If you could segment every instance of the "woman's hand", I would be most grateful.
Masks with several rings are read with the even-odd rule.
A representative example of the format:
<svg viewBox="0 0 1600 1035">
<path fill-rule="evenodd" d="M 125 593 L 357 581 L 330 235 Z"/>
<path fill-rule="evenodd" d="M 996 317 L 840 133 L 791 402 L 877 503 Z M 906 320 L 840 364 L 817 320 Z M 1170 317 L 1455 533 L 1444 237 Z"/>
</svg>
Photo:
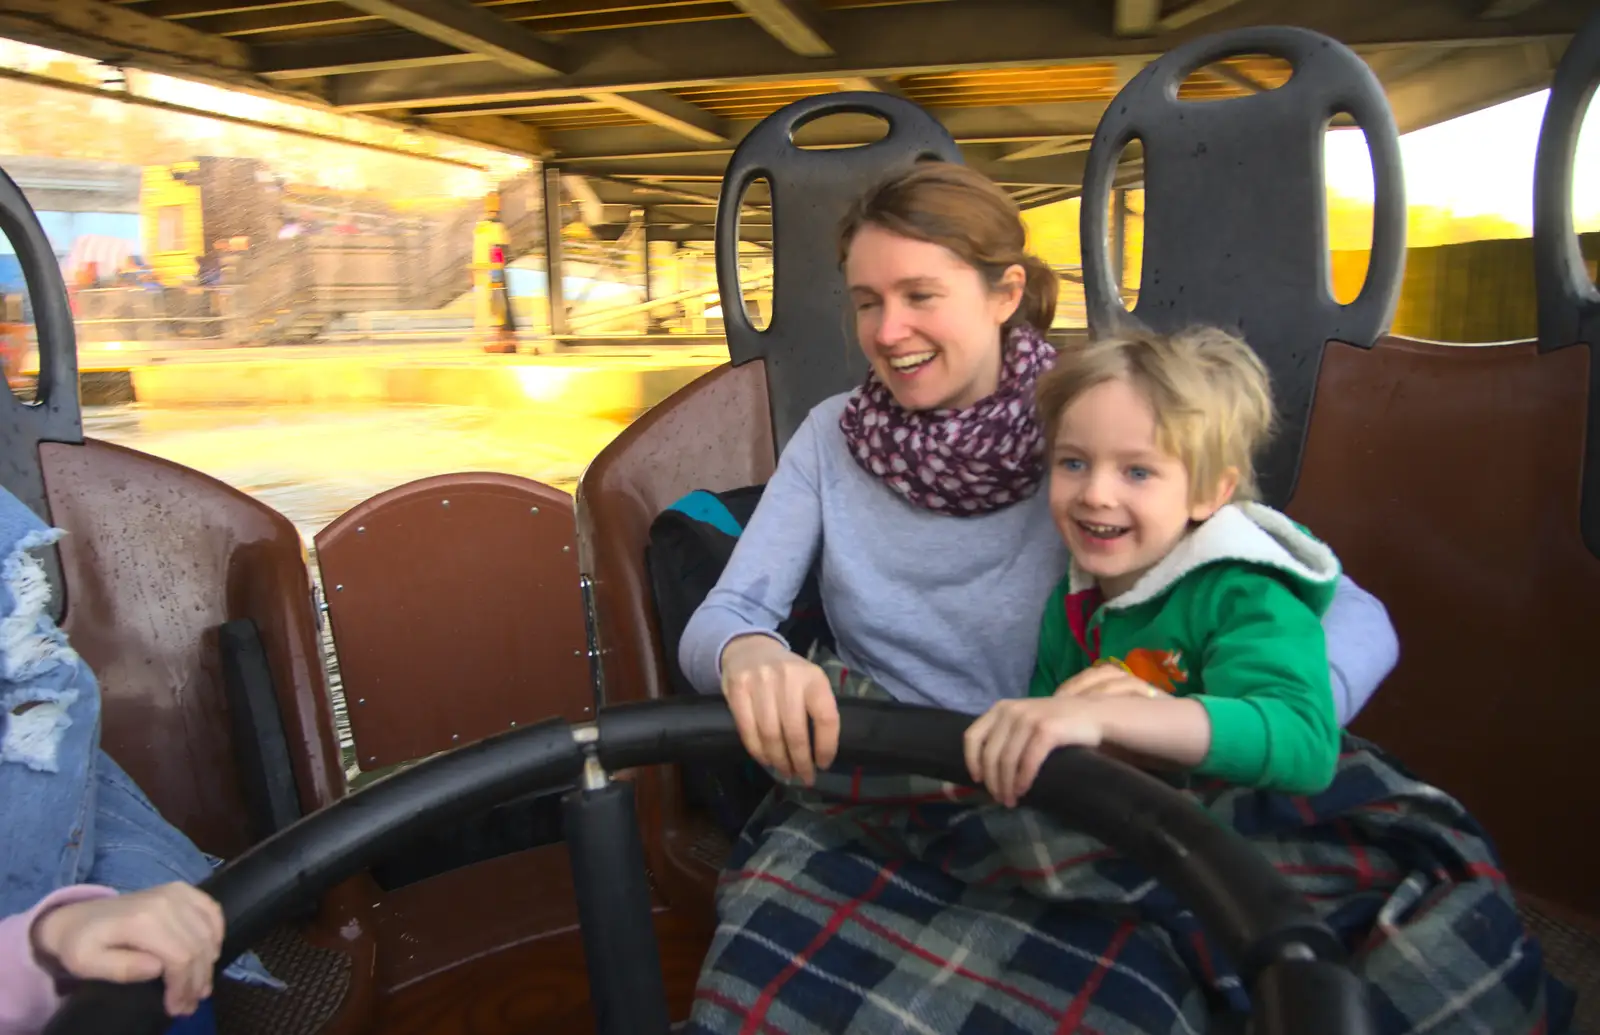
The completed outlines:
<svg viewBox="0 0 1600 1035">
<path fill-rule="evenodd" d="M 1031 787 L 1045 759 L 1057 747 L 1071 745 L 1098 747 L 1104 739 L 1103 702 L 1094 698 L 1059 693 L 1052 697 L 1011 699 L 995 704 L 969 727 L 964 736 L 965 759 L 971 779 L 985 787 L 996 800 L 1012 808 Z"/>
<path fill-rule="evenodd" d="M 174 883 L 126 895 L 76 902 L 53 908 L 35 920 L 30 933 L 34 956 L 47 970 L 77 978 L 129 983 L 163 977 L 166 985 L 165 1008 L 170 1016 L 188 1016 L 211 994 L 213 973 L 225 931 L 221 907 L 207 895 L 188 884 Z"/>
<path fill-rule="evenodd" d="M 722 690 L 733 713 L 744 747 L 758 763 L 772 768 L 785 777 L 797 777 L 808 786 L 814 783 L 815 769 L 830 766 L 837 752 L 840 723 L 837 703 L 828 679 L 820 667 L 788 650 L 778 641 L 763 634 L 751 634 L 730 640 L 722 652 Z M 808 719 L 815 727 L 816 739 L 814 761 Z"/>
</svg>

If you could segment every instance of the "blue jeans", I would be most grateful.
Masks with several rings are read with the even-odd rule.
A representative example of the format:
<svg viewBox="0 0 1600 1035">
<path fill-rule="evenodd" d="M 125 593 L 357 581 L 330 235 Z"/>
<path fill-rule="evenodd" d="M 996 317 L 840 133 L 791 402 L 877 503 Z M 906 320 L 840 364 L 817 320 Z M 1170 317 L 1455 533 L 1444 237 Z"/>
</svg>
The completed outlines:
<svg viewBox="0 0 1600 1035">
<path fill-rule="evenodd" d="M 196 884 L 208 877 L 216 863 L 161 816 L 129 776 L 99 747 L 101 697 L 95 676 L 44 611 L 48 592 L 41 566 L 27 551 L 54 538 L 37 518 L 0 488 L 0 916 L 24 912 L 56 888 L 92 882 L 126 893 L 176 881 Z M 233 979 L 282 988 L 251 952 L 231 962 L 224 974 Z"/>
</svg>

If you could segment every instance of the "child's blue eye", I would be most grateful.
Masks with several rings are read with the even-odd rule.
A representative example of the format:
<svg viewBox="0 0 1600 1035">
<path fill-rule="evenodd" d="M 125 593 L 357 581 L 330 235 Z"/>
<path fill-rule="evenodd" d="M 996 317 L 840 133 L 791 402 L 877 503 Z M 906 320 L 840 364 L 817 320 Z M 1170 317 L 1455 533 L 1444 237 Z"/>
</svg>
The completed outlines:
<svg viewBox="0 0 1600 1035">
<path fill-rule="evenodd" d="M 1134 466 L 1129 469 L 1128 473 L 1129 477 L 1136 481 L 1141 481 L 1151 476 L 1153 472 L 1147 468 L 1138 466 Z"/>
<path fill-rule="evenodd" d="M 1084 463 L 1080 458 L 1062 458 L 1058 463 L 1063 468 L 1070 471 L 1077 471 L 1082 469 Z"/>
</svg>

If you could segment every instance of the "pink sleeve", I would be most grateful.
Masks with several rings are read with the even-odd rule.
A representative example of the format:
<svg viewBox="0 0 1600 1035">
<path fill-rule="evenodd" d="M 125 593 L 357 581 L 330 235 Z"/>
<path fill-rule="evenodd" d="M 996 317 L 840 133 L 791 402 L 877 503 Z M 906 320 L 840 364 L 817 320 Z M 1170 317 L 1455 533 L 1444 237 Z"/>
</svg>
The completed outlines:
<svg viewBox="0 0 1600 1035">
<path fill-rule="evenodd" d="M 32 926 L 38 918 L 55 907 L 86 900 L 109 897 L 116 894 L 112 889 L 93 885 L 75 885 L 52 892 L 29 911 L 0 919 L 0 1035 L 32 1035 L 42 1028 L 59 1004 L 54 981 L 34 959 L 31 942 Z"/>
</svg>

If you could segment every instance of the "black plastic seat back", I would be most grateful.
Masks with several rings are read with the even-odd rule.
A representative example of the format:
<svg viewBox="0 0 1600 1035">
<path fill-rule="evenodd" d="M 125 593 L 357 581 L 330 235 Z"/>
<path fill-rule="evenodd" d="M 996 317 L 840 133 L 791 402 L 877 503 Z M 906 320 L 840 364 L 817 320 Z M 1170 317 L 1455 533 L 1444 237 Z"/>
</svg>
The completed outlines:
<svg viewBox="0 0 1600 1035">
<path fill-rule="evenodd" d="M 1397 303 L 1404 263 L 1406 211 L 1397 129 L 1380 83 L 1360 57 L 1343 44 L 1308 29 L 1254 26 L 1192 40 L 1151 63 L 1121 90 L 1100 122 L 1088 157 L 1081 217 L 1087 315 L 1092 333 L 1104 333 L 1126 318 L 1107 248 L 1107 208 L 1119 156 L 1133 139 L 1142 141 L 1146 196 L 1142 278 L 1133 317 L 1154 331 L 1169 332 L 1197 322 L 1242 332 L 1270 369 L 1282 426 L 1266 456 L 1261 458 L 1261 487 L 1268 502 L 1281 507 L 1293 494 L 1324 344 L 1333 339 L 1369 348 L 1389 325 Z M 1374 170 L 1376 197 L 1372 259 L 1359 298 L 1343 306 L 1332 297 L 1325 200 L 1324 133 L 1332 116 L 1348 112 L 1366 136 Z M 1288 61 L 1294 72 L 1283 86 L 1238 98 L 1201 102 L 1178 100 L 1178 87 L 1190 74 L 1212 62 L 1242 54 L 1265 54 Z"/>
<path fill-rule="evenodd" d="M 1573 206 L 1576 150 L 1584 117 L 1600 83 L 1600 17 L 1598 13 L 1575 35 L 1555 73 L 1538 144 L 1534 185 L 1534 250 L 1538 313 L 1539 352 L 1549 352 L 1582 343 L 1590 348 L 1587 429 L 1580 519 L 1584 540 L 1590 551 L 1600 557 L 1600 356 L 1600 290 L 1587 274 L 1574 223 Z"/>
<path fill-rule="evenodd" d="M 40 442 L 82 443 L 82 432 L 75 327 L 62 271 L 39 220 L 17 184 L 0 169 L 0 231 L 10 240 L 23 272 L 36 325 L 39 366 L 35 404 L 24 403 L 7 389 L 0 400 L 0 483 L 48 524 L 51 520 L 38 448 Z M 65 605 L 58 550 L 53 547 L 39 552 L 53 590 L 51 611 L 56 620 L 62 617 Z"/>
<path fill-rule="evenodd" d="M 909 100 L 874 92 L 843 92 L 813 96 L 787 105 L 762 121 L 738 144 L 724 177 L 716 221 L 716 270 L 731 361 L 736 366 L 758 358 L 765 359 L 776 449 L 781 450 L 812 406 L 828 396 L 852 387 L 864 378 L 868 367 L 850 335 L 843 277 L 838 264 L 837 229 L 850 204 L 872 184 L 895 168 L 926 158 L 960 162 L 963 157 L 951 136 L 933 116 Z M 738 276 L 739 207 L 748 187 L 757 179 L 766 178 L 771 194 L 774 276 L 771 321 L 765 330 L 756 330 L 745 311 Z M 806 124 L 837 113 L 880 116 L 890 127 L 882 139 L 861 147 L 812 151 L 796 146 L 792 135 Z"/>
</svg>

